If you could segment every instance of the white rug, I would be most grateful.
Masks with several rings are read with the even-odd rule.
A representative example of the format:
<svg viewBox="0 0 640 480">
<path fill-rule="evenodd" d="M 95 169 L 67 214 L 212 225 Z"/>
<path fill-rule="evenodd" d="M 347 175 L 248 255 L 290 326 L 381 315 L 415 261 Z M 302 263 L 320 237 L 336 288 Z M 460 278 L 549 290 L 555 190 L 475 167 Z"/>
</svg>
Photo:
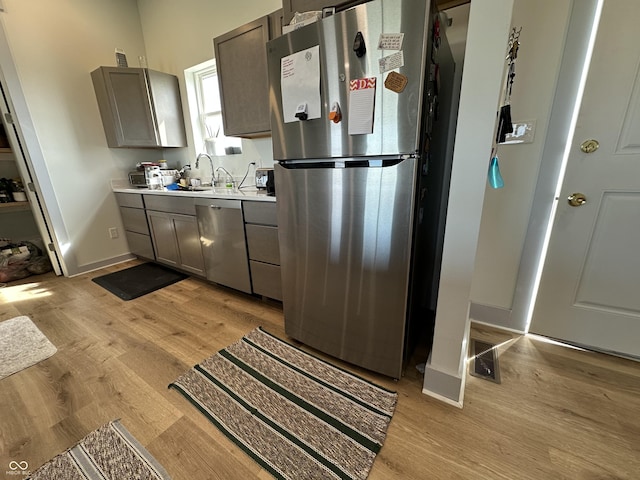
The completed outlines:
<svg viewBox="0 0 640 480">
<path fill-rule="evenodd" d="M 27 316 L 20 316 L 12 319 L 0 322 L 0 380 L 52 356 L 58 349 L 53 345 Z"/>
</svg>

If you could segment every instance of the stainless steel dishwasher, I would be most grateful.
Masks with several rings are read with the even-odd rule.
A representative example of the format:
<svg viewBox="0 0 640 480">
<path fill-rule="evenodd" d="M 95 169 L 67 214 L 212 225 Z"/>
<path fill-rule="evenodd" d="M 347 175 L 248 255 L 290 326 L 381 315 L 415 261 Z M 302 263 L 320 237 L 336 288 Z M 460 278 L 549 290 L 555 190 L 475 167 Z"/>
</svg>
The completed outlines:
<svg viewBox="0 0 640 480">
<path fill-rule="evenodd" d="M 245 233 L 241 204 L 240 200 L 228 200 L 203 198 L 196 200 L 196 213 L 206 272 L 206 276 L 208 280 L 248 293 L 252 293 Z"/>
</svg>

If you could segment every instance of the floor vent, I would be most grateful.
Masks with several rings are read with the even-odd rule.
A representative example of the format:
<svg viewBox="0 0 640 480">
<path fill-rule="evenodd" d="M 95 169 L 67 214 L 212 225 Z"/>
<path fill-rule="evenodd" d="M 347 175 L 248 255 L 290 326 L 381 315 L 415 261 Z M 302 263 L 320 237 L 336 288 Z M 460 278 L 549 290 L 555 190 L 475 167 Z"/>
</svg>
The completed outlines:
<svg viewBox="0 0 640 480">
<path fill-rule="evenodd" d="M 471 339 L 471 351 L 470 374 L 474 376 L 488 380 L 496 383 L 500 383 L 499 364 L 498 362 L 497 349 L 495 345 L 480 341 L 475 339 Z"/>
</svg>

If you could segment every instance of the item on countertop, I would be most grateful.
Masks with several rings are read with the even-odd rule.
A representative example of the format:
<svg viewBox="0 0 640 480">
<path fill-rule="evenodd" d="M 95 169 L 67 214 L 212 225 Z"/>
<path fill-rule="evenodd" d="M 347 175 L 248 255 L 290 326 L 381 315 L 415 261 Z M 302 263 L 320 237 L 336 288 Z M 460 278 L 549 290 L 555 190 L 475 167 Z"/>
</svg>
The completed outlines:
<svg viewBox="0 0 640 480">
<path fill-rule="evenodd" d="M 161 169 L 160 172 L 162 178 L 162 182 L 163 186 L 167 187 L 168 186 L 176 183 L 180 177 L 178 170 L 172 169 Z"/>
<path fill-rule="evenodd" d="M 146 179 L 144 170 L 140 170 L 136 169 L 136 170 L 129 172 L 128 176 L 129 180 L 129 184 L 133 187 L 142 188 L 146 188 Z"/>
<path fill-rule="evenodd" d="M 151 190 L 162 190 L 164 186 L 162 180 L 162 174 L 160 170 L 159 166 L 146 166 L 145 169 L 145 175 L 146 183 L 147 187 Z"/>
<path fill-rule="evenodd" d="M 136 169 L 140 171 L 144 171 L 146 167 L 157 166 L 159 166 L 159 163 L 155 162 L 140 162 L 136 164 Z"/>
<path fill-rule="evenodd" d="M 256 178 L 255 179 L 255 184 L 258 189 L 267 189 L 268 173 L 269 171 L 273 171 L 273 168 L 256 168 L 255 173 Z"/>
</svg>

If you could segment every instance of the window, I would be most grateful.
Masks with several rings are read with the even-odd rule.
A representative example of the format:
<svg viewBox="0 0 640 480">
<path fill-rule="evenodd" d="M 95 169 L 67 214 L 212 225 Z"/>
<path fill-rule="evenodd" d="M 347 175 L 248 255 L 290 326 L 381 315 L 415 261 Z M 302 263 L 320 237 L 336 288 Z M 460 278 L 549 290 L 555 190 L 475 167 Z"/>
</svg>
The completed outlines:
<svg viewBox="0 0 640 480">
<path fill-rule="evenodd" d="M 211 60 L 185 70 L 185 75 L 188 92 L 189 106 L 193 130 L 196 154 L 205 152 L 211 155 L 223 156 L 228 149 L 241 148 L 241 139 L 224 136 L 217 72 L 215 60 Z"/>
</svg>

